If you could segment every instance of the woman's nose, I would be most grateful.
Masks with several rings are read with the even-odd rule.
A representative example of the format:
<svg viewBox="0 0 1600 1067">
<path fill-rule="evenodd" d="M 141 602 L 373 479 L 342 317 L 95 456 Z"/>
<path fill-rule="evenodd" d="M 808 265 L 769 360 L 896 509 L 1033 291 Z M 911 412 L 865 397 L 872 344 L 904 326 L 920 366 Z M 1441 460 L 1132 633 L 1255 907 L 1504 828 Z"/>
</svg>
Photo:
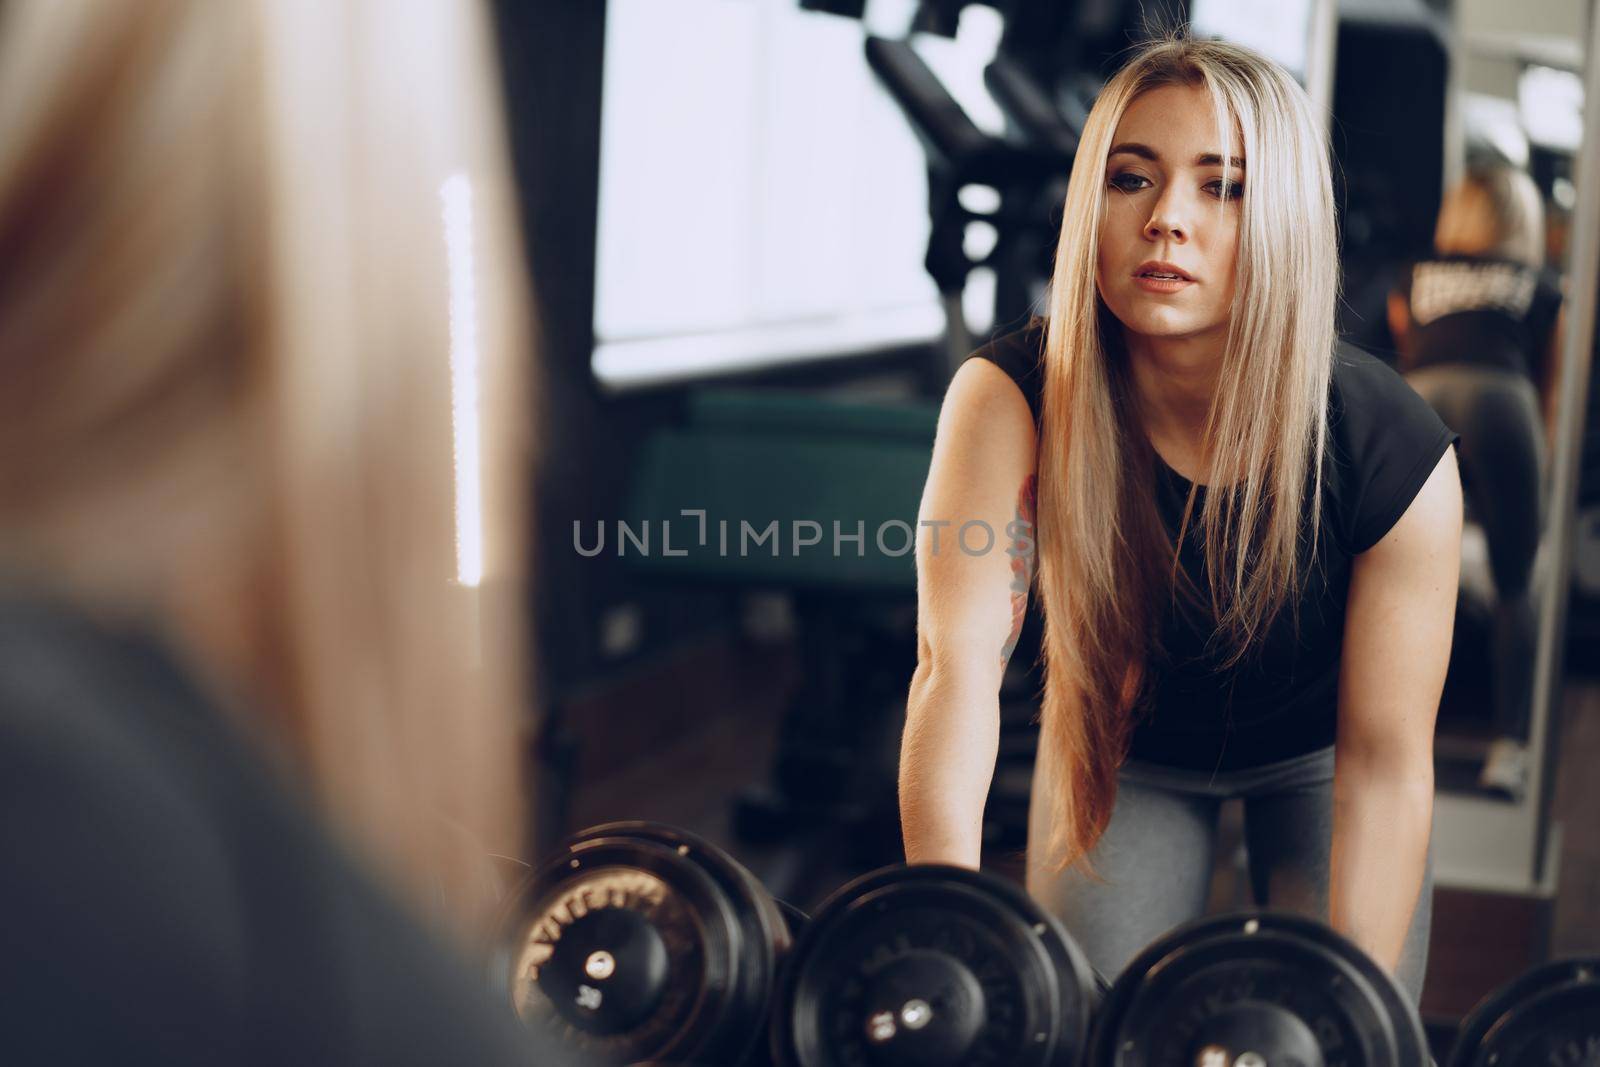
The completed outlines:
<svg viewBox="0 0 1600 1067">
<path fill-rule="evenodd" d="M 1185 222 L 1188 205 L 1183 204 L 1180 192 L 1169 185 L 1156 200 L 1144 230 L 1146 238 L 1153 240 L 1170 239 L 1181 243 L 1187 239 L 1189 228 Z"/>
<path fill-rule="evenodd" d="M 1187 229 L 1168 212 L 1158 211 L 1148 221 L 1145 228 L 1145 235 L 1152 240 L 1167 238 L 1183 243 L 1187 238 Z"/>
</svg>

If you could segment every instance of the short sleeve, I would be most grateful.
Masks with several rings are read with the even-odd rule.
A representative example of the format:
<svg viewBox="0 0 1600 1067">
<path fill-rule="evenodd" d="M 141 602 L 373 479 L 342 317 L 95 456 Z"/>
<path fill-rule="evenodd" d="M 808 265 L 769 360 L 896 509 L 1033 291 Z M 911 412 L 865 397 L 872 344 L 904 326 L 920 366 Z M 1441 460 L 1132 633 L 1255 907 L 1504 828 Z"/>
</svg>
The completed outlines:
<svg viewBox="0 0 1600 1067">
<path fill-rule="evenodd" d="M 1342 533 L 1352 556 L 1375 547 L 1402 517 L 1448 448 L 1460 439 L 1402 377 L 1371 354 L 1344 343 L 1334 357 L 1334 395 L 1330 413 L 1330 430 L 1340 489 Z"/>
<path fill-rule="evenodd" d="M 1036 423 L 1040 419 L 1043 378 L 1043 351 L 1045 335 L 1045 321 L 1036 318 L 1025 329 L 1001 335 L 973 352 L 967 359 L 985 359 L 997 365 L 1015 382 L 1027 401 Z"/>
</svg>

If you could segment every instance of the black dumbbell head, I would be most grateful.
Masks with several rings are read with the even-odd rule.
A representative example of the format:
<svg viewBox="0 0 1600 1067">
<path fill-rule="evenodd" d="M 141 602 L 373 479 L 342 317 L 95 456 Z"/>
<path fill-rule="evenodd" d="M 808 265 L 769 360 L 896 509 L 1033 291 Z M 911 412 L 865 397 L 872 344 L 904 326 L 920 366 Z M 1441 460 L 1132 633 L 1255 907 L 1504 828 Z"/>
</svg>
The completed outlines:
<svg viewBox="0 0 1600 1067">
<path fill-rule="evenodd" d="M 1554 1065 L 1577 1067 L 1600 1064 L 1600 958 L 1562 960 L 1537 968 L 1486 997 L 1464 1021 L 1450 1063 L 1451 1067 L 1528 1067 Z"/>
<path fill-rule="evenodd" d="M 1094 1026 L 1091 1063 L 1124 1067 L 1179 1062 L 1196 1067 L 1320 1067 L 1337 1063 L 1350 1067 L 1429 1067 L 1426 1039 L 1418 1014 L 1393 979 L 1352 943 L 1321 923 L 1299 915 L 1265 911 L 1203 919 L 1180 927 L 1155 941 L 1134 959 L 1113 984 Z"/>
<path fill-rule="evenodd" d="M 602 825 L 573 836 L 558 854 L 528 876 L 511 897 L 501 922 L 493 976 L 525 1024 L 546 1031 L 596 1062 L 665 1062 L 742 1063 L 760 1041 L 779 963 L 791 944 L 788 926 L 778 905 L 749 872 L 719 849 L 687 832 L 656 824 L 631 822 Z"/>
<path fill-rule="evenodd" d="M 782 977 L 773 1016 L 773 1057 L 777 1063 L 807 1067 L 842 1064 L 914 1064 L 930 1067 L 961 1064 L 1049 1065 L 1080 1063 L 1095 998 L 1093 972 L 1058 922 L 1015 885 L 959 866 L 920 865 L 886 868 L 853 881 L 824 902 L 801 937 Z"/>
</svg>

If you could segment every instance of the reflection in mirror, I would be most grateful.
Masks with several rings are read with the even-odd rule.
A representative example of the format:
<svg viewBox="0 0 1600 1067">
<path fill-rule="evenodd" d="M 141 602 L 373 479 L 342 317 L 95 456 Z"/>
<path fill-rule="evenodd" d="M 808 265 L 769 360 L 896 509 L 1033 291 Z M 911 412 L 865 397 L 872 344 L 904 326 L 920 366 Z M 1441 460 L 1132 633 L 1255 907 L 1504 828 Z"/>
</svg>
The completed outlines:
<svg viewBox="0 0 1600 1067">
<path fill-rule="evenodd" d="M 1466 511 L 1456 629 L 1451 667 L 1441 705 L 1437 750 L 1439 787 L 1521 802 L 1527 795 L 1533 759 L 1529 752 L 1539 594 L 1550 582 L 1546 533 L 1551 455 L 1557 437 L 1566 250 L 1574 197 L 1572 160 L 1580 145 L 1569 89 L 1577 74 L 1545 67 L 1501 44 L 1496 57 L 1522 67 L 1511 84 L 1519 100 L 1479 91 L 1470 82 L 1456 104 L 1463 127 L 1463 158 L 1445 169 L 1456 176 L 1440 199 L 1428 248 L 1400 263 L 1387 297 L 1386 320 L 1397 364 L 1411 385 L 1461 437 L 1458 448 Z M 1476 70 L 1469 36 L 1467 69 Z"/>
<path fill-rule="evenodd" d="M 1461 437 L 1457 448 L 1466 510 L 1452 655 L 1440 704 L 1435 747 L 1437 792 L 1433 837 L 1435 930 L 1424 1009 L 1445 1017 L 1462 1011 L 1498 981 L 1559 949 L 1591 942 L 1600 916 L 1561 889 L 1584 875 L 1585 830 L 1571 799 L 1595 753 L 1582 747 L 1586 732 L 1563 727 L 1583 719 L 1591 691 L 1568 672 L 1586 671 L 1585 657 L 1568 658 L 1567 578 L 1574 540 L 1570 473 L 1584 429 L 1594 282 L 1583 275 L 1578 160 L 1594 150 L 1581 134 L 1587 5 L 1551 3 L 1511 11 L 1476 3 L 1458 6 L 1444 87 L 1444 129 L 1433 120 L 1414 134 L 1442 147 L 1442 179 L 1431 211 L 1413 210 L 1410 248 L 1350 295 L 1365 343 L 1388 352 L 1409 383 Z M 1418 169 L 1401 156 L 1382 178 L 1397 188 L 1415 185 Z M 1466 930 L 1496 929 L 1492 947 L 1464 938 Z"/>
<path fill-rule="evenodd" d="M 952 382 L 980 345 L 1016 333 L 1047 308 L 1066 201 L 1091 108 L 1148 23 L 1137 0 L 610 0 L 593 16 L 503 15 L 509 34 L 540 61 L 508 66 L 550 99 L 579 86 L 579 106 L 520 127 L 536 232 L 531 253 L 557 358 L 552 360 L 554 468 L 541 508 L 552 725 L 544 752 L 563 787 L 553 837 L 611 817 L 673 820 L 733 851 L 782 899 L 810 909 L 853 874 L 905 858 L 902 743 L 929 632 L 924 520 L 944 521 L 947 551 L 980 548 L 986 535 L 937 510 L 939 455 L 974 454 L 1028 419 L 1027 359 L 1006 371 L 1024 390 L 999 393 L 953 444 L 935 444 L 958 415 Z M 1560 670 L 1568 626 L 1554 605 L 1568 555 L 1600 575 L 1600 554 L 1562 525 L 1560 448 L 1583 435 L 1583 405 L 1568 394 L 1587 380 L 1591 286 L 1574 288 L 1581 172 L 1586 3 L 1530 0 L 1510 12 L 1490 2 L 1194 3 L 1183 5 L 1194 31 L 1253 46 L 1280 62 L 1312 100 L 1332 155 L 1342 337 L 1398 373 L 1381 379 L 1455 434 L 1465 512 L 1450 650 L 1432 749 L 1431 866 L 1416 863 L 1427 966 L 1420 1003 L 1431 1020 L 1459 1019 L 1479 996 L 1561 944 L 1600 939 L 1600 916 L 1556 895 L 1563 878 L 1593 878 L 1600 844 L 1566 818 L 1557 782 L 1600 754 L 1594 732 L 1560 728 L 1580 690 Z M 1010 595 L 1040 575 L 1003 560 L 990 660 L 962 706 L 983 722 L 957 749 L 971 760 L 929 792 L 951 799 L 949 853 L 1026 882 L 1043 685 L 1041 598 Z M 1204 911 L 1272 901 L 1247 797 L 1222 787 L 1196 820 L 1202 871 L 1188 882 Z M 1011 546 L 1006 521 L 1040 522 L 1048 492 L 988 460 L 970 481 L 992 487 L 996 552 Z M 1183 449 L 1148 435 L 1166 471 L 1181 478 Z M 1484 927 L 1505 934 L 1495 947 L 1474 941 Z"/>
</svg>

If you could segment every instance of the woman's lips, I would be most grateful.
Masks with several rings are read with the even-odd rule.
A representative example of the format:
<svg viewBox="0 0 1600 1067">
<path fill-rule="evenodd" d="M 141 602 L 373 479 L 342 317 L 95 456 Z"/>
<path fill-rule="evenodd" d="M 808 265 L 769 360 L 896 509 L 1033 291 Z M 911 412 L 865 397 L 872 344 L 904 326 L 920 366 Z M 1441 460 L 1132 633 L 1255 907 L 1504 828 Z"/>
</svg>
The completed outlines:
<svg viewBox="0 0 1600 1067">
<path fill-rule="evenodd" d="M 1136 275 L 1134 279 L 1139 287 L 1150 292 L 1168 294 L 1177 292 L 1191 285 L 1195 284 L 1192 280 L 1179 278 L 1168 279 L 1152 277 L 1148 275 Z"/>
</svg>

